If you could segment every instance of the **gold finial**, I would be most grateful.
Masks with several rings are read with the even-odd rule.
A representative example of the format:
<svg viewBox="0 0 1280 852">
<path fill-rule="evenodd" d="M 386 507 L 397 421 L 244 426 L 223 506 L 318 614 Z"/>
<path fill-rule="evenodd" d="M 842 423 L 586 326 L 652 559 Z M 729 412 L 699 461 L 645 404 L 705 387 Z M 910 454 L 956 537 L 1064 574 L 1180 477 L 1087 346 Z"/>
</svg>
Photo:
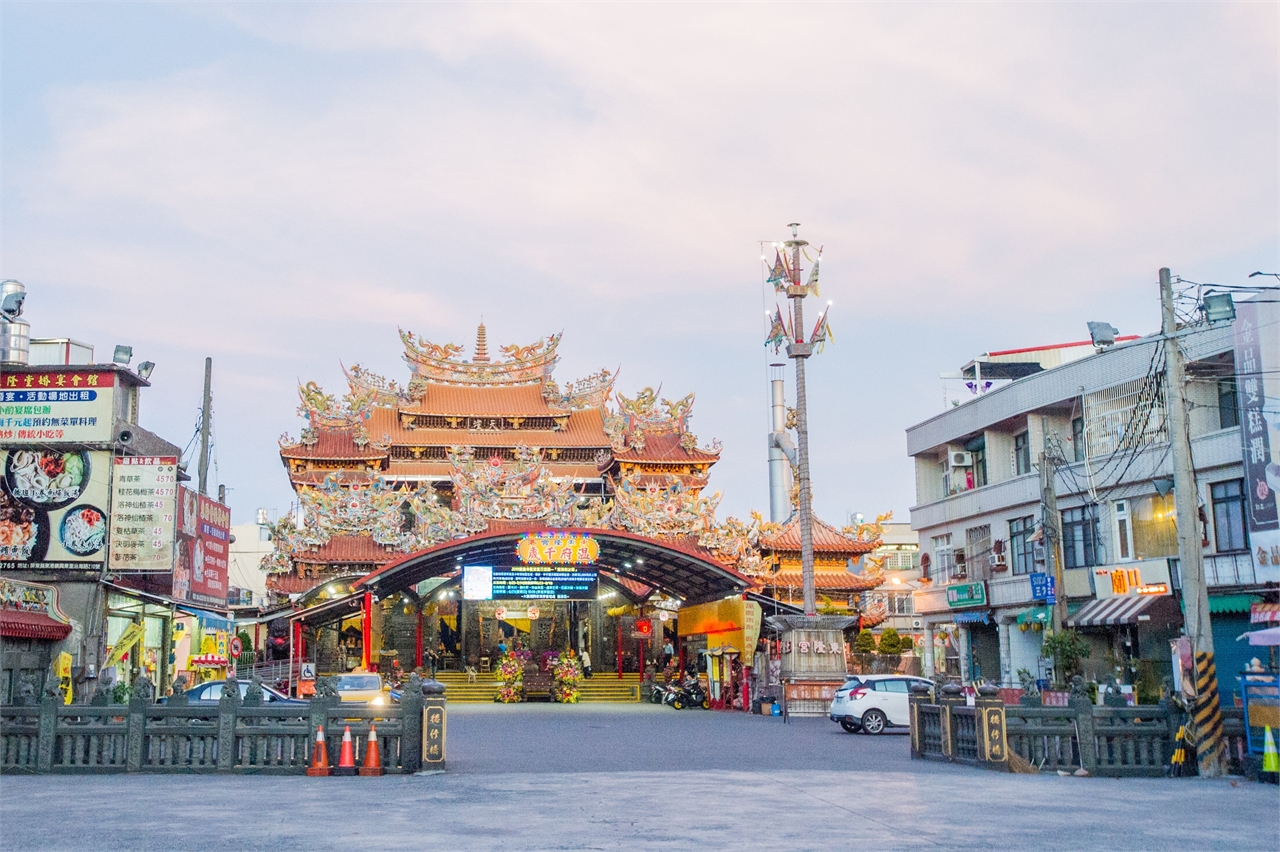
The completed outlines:
<svg viewBox="0 0 1280 852">
<path fill-rule="evenodd" d="M 481 322 L 478 327 L 477 331 L 476 342 L 473 358 L 473 363 L 489 363 L 490 359 L 487 353 L 487 345 L 485 325 Z"/>
</svg>

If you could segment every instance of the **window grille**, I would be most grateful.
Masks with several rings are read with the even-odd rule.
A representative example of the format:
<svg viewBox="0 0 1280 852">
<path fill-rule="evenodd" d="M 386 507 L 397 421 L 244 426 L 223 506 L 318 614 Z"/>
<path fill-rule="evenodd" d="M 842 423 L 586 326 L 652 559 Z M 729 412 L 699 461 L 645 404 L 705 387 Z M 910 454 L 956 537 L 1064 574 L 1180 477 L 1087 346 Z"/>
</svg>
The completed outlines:
<svg viewBox="0 0 1280 852">
<path fill-rule="evenodd" d="M 1085 395 L 1083 402 L 1087 451 L 1090 457 L 1109 456 L 1118 452 L 1137 450 L 1154 443 L 1167 442 L 1168 436 L 1163 384 L 1157 375 L 1134 380 Z"/>
</svg>

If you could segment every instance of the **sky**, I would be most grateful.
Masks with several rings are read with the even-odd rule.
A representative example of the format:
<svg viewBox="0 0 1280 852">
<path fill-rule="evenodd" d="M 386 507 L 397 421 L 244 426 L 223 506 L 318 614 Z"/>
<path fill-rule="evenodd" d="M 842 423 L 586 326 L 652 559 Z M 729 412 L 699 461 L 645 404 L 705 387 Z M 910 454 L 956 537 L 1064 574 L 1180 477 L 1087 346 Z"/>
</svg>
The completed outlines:
<svg viewBox="0 0 1280 852">
<path fill-rule="evenodd" d="M 1157 269 L 1165 265 L 1188 280 L 1239 285 L 1252 270 L 1279 271 L 1280 21 L 1275 3 L 251 3 L 0 2 L 0 276 L 25 282 L 34 337 L 72 337 L 92 344 L 103 361 L 120 342 L 157 365 L 142 404 L 141 425 L 185 447 L 197 426 L 204 357 L 213 357 L 217 480 L 226 485 L 235 523 L 251 521 L 258 506 L 286 512 L 292 498 L 276 438 L 299 430 L 297 383 L 315 379 L 331 392 L 345 391 L 340 364 L 357 363 L 402 382 L 408 377 L 396 328 L 469 347 L 482 318 L 492 347 L 562 332 L 560 382 L 619 367 L 618 389 L 629 396 L 650 385 L 672 400 L 696 392 L 692 428 L 703 442 L 724 442 L 711 487 L 724 493 L 720 516 L 767 510 L 768 365 L 761 244 L 787 238 L 790 221 L 823 253 L 822 300 L 831 299 L 832 343 L 807 366 L 815 511 L 830 522 L 892 510 L 904 522 L 915 499 L 904 429 L 944 409 L 941 375 L 988 351 L 1087 339 L 1086 321 L 1107 320 L 1127 334 L 1158 329 Z"/>
</svg>

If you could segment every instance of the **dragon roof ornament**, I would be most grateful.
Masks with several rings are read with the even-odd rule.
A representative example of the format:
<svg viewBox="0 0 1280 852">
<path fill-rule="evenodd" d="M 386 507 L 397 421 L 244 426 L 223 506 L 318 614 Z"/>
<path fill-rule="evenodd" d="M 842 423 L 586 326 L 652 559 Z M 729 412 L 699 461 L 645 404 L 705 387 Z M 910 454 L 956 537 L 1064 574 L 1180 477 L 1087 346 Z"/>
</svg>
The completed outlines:
<svg viewBox="0 0 1280 852">
<path fill-rule="evenodd" d="M 558 358 L 556 350 L 562 334 L 555 334 L 529 345 L 506 345 L 499 348 L 504 358 L 490 362 L 486 352 L 468 362 L 460 358 L 464 347 L 454 344 L 436 345 L 401 329 L 400 335 L 406 351 L 404 357 L 413 370 L 414 378 L 437 384 L 494 386 L 534 384 L 542 384 L 549 378 Z"/>
<path fill-rule="evenodd" d="M 467 533 L 484 532 L 490 520 L 544 520 L 552 526 L 567 526 L 574 523 L 580 496 L 574 491 L 571 479 L 554 477 L 542 463 L 541 448 L 520 446 L 515 448 L 515 458 L 507 464 L 497 455 L 487 459 L 477 459 L 475 449 L 470 447 L 450 447 L 448 452 L 457 503 L 456 526 Z"/>
<path fill-rule="evenodd" d="M 341 365 L 350 387 L 352 395 L 362 396 L 366 394 L 372 394 L 374 405 L 389 407 L 409 402 L 408 390 L 395 382 L 355 364 L 351 368 Z"/>
<path fill-rule="evenodd" d="M 617 374 L 605 369 L 574 382 L 567 382 L 562 393 L 556 382 L 548 375 L 542 385 L 542 395 L 550 407 L 557 410 L 566 411 L 582 410 L 591 408 L 606 409 L 607 403 L 612 393 Z"/>
<path fill-rule="evenodd" d="M 667 475 L 665 485 L 661 485 L 649 478 L 647 484 L 642 484 L 638 474 L 622 476 L 615 484 L 613 519 L 614 526 L 637 534 L 655 537 L 665 537 L 695 535 L 700 536 L 716 528 L 715 510 L 721 498 L 719 491 L 708 498 L 689 488 L 678 477 Z"/>
<path fill-rule="evenodd" d="M 691 393 L 676 401 L 659 399 L 660 387 L 657 391 L 647 386 L 631 400 L 620 393 L 613 394 L 619 407 L 617 413 L 608 413 L 605 418 L 605 430 L 615 451 L 633 450 L 643 453 L 646 445 L 646 436 L 680 435 L 679 444 L 688 453 L 698 450 L 698 438 L 688 429 L 695 395 Z M 719 454 L 719 442 L 713 442 L 712 446 L 702 452 Z"/>
<path fill-rule="evenodd" d="M 299 415 L 306 420 L 310 429 L 324 428 L 337 429 L 348 429 L 363 425 L 370 417 L 375 395 L 374 390 L 358 390 L 354 387 L 339 403 L 332 394 L 325 394 L 320 386 L 313 380 L 299 386 L 300 405 L 297 410 Z"/>
</svg>

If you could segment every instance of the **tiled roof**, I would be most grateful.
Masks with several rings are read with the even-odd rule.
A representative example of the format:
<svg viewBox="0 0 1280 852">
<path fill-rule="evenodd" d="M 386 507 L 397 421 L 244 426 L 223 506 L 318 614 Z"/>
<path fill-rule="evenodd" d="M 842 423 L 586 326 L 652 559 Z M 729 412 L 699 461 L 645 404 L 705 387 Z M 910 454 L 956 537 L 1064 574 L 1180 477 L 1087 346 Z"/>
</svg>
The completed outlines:
<svg viewBox="0 0 1280 852">
<path fill-rule="evenodd" d="M 672 434 L 654 435 L 646 434 L 643 451 L 632 448 L 614 452 L 614 459 L 621 461 L 673 462 L 713 463 L 719 459 L 719 453 L 709 452 L 696 448 L 690 452 L 680 445 L 680 434 Z"/>
<path fill-rule="evenodd" d="M 352 432 L 345 430 L 322 428 L 317 429 L 317 441 L 313 444 L 300 443 L 281 449 L 281 457 L 286 458 L 340 460 L 356 460 L 386 458 L 387 453 L 374 447 L 370 442 L 362 448 L 355 443 Z"/>
<path fill-rule="evenodd" d="M 323 484 L 329 476 L 333 476 L 341 484 L 368 484 L 377 476 L 361 471 L 331 470 L 314 470 L 291 474 L 290 479 L 296 485 L 305 485 L 318 486 Z"/>
<path fill-rule="evenodd" d="M 292 555 L 294 561 L 306 564 L 385 564 L 400 556 L 392 548 L 378 544 L 370 536 L 352 535 L 336 535 L 319 548 L 302 550 Z"/>
<path fill-rule="evenodd" d="M 812 525 L 813 544 L 815 552 L 859 555 L 871 552 L 881 545 L 879 540 L 861 541 L 845 535 L 815 516 Z M 761 549 L 767 551 L 801 551 L 801 538 L 798 512 L 794 513 L 777 534 L 761 539 Z"/>
<path fill-rule="evenodd" d="M 369 435 L 382 442 L 384 434 L 389 437 L 392 444 L 414 446 L 511 446 L 520 445 L 546 447 L 576 447 L 607 448 L 611 444 L 604 431 L 603 419 L 598 409 L 587 409 L 571 412 L 565 429 L 557 431 L 530 430 L 476 431 L 461 429 L 404 429 L 394 409 L 378 407 L 374 409 L 366 427 Z"/>
<path fill-rule="evenodd" d="M 540 384 L 505 387 L 455 386 L 428 384 L 422 398 L 400 408 L 403 413 L 422 414 L 446 416 L 458 415 L 507 416 L 553 416 L 564 413 L 552 410 L 543 397 Z"/>
<path fill-rule="evenodd" d="M 823 571 L 814 571 L 815 589 L 856 592 L 876 588 L 884 582 L 882 577 L 870 579 L 847 572 Z M 774 586 L 788 588 L 803 588 L 802 572 L 794 570 L 781 570 L 773 574 L 764 575 L 760 579 L 766 587 Z"/>
</svg>

